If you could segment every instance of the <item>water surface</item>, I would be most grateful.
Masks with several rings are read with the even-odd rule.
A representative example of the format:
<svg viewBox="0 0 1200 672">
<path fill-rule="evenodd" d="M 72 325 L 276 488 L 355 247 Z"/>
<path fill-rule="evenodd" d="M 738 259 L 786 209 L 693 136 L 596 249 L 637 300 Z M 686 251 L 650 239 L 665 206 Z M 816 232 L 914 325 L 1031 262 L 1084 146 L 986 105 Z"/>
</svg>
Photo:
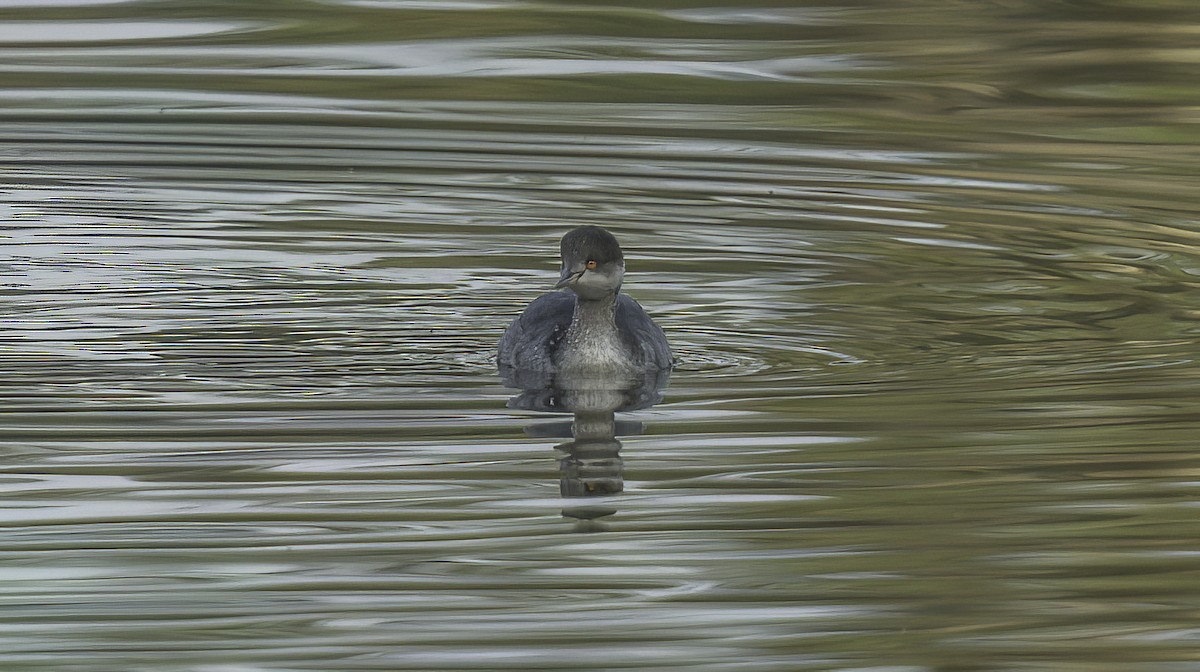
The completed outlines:
<svg viewBox="0 0 1200 672">
<path fill-rule="evenodd" d="M 241 3 L 65 0 L 0 4 L 0 242 L 0 446 L 0 658 L 6 671 L 593 670 L 1182 671 L 1200 666 L 1197 425 L 1200 400 L 1196 162 L 1195 13 L 1189 3 L 1071 2 L 571 3 L 349 1 Z M 515 408 L 493 365 L 493 344 L 519 308 L 555 282 L 557 238 L 579 223 L 608 226 L 627 248 L 626 288 L 664 327 L 680 361 L 659 405 L 616 415 L 623 489 L 606 497 L 562 497 L 569 417 Z"/>
</svg>

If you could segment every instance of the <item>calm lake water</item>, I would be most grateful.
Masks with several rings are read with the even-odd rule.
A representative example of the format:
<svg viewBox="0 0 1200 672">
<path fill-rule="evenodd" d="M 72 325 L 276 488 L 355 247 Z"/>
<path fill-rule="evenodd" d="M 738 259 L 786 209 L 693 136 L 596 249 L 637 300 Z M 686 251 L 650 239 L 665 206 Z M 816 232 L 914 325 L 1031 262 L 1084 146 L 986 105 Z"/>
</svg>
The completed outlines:
<svg viewBox="0 0 1200 672">
<path fill-rule="evenodd" d="M 596 670 L 964 672 L 1193 672 L 1200 669 L 1200 189 L 1200 89 L 1196 84 L 1200 14 L 1191 0 L 730 2 L 573 3 L 567 2 L 8 0 L 0 3 L 0 448 L 0 668 L 6 671 L 235 672 L 410 670 Z M 580 223 L 608 226 L 627 248 L 626 288 L 664 327 L 680 361 L 659 404 L 571 430 L 571 416 L 519 408 L 495 371 L 493 344 L 519 309 L 557 280 L 557 238 Z"/>
</svg>

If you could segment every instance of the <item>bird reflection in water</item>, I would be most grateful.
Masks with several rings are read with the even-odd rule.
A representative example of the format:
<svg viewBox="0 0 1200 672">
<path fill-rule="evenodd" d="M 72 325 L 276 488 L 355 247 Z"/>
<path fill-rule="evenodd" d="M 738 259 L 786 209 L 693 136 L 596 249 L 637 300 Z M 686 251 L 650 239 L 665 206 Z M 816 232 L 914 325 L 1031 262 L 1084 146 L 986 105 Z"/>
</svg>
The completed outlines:
<svg viewBox="0 0 1200 672">
<path fill-rule="evenodd" d="M 548 423 L 530 426 L 529 433 L 536 436 L 570 438 L 555 447 L 559 452 L 560 494 L 567 499 L 597 498 L 622 492 L 624 488 L 623 466 L 618 435 L 640 434 L 642 430 L 641 422 L 617 421 L 616 412 L 649 408 L 660 401 L 670 375 L 669 369 L 622 377 L 575 374 L 567 372 L 548 374 L 501 367 L 501 377 L 506 386 L 524 390 L 509 400 L 508 408 L 574 414 L 573 422 Z M 577 521 L 576 530 L 581 531 L 603 530 L 600 519 L 616 513 L 616 508 L 593 501 L 565 507 L 561 514 Z"/>
</svg>

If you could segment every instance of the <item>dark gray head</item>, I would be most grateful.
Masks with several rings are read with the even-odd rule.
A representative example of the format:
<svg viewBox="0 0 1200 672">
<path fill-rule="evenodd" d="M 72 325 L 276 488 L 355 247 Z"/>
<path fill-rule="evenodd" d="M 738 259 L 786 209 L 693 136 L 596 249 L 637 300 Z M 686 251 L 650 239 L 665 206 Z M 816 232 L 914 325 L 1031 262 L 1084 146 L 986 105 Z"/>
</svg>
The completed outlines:
<svg viewBox="0 0 1200 672">
<path fill-rule="evenodd" d="M 560 245 L 562 268 L 560 280 L 556 287 L 568 287 L 584 300 L 598 300 L 616 294 L 619 290 L 623 279 L 624 267 L 623 253 L 615 237 L 603 228 L 596 226 L 583 226 L 572 230 L 563 237 Z"/>
</svg>

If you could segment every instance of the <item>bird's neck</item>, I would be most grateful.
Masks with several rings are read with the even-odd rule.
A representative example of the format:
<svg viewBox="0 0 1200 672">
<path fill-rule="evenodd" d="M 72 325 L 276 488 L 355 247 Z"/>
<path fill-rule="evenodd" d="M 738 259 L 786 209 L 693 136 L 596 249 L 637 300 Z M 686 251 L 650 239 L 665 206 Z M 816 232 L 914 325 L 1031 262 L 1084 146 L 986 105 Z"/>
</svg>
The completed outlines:
<svg viewBox="0 0 1200 672">
<path fill-rule="evenodd" d="M 566 339 L 565 360 L 560 364 L 565 368 L 600 369 L 618 369 L 626 366 L 629 358 L 618 332 L 615 317 L 617 298 L 615 293 L 596 300 L 577 299 Z"/>
<path fill-rule="evenodd" d="M 575 303 L 572 320 L 572 328 L 595 325 L 599 327 L 607 326 L 615 330 L 615 317 L 616 293 L 597 299 L 586 300 L 579 297 Z"/>
</svg>

